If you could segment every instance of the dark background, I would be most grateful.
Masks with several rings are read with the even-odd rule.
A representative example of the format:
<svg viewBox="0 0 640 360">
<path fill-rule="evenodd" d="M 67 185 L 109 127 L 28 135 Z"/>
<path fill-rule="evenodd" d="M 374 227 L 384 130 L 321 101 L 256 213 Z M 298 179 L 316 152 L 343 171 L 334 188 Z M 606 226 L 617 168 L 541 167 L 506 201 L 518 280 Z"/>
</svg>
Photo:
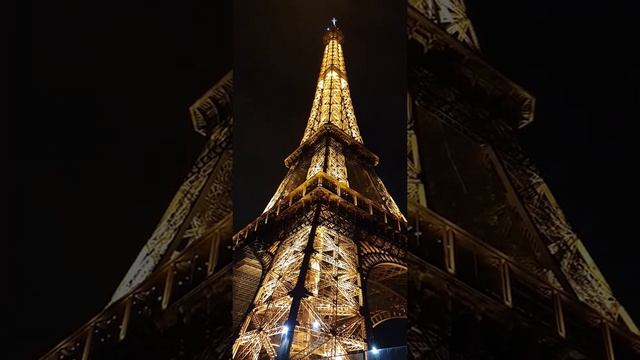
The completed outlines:
<svg viewBox="0 0 640 360">
<path fill-rule="evenodd" d="M 66 1 L 24 3 L 19 10 L 16 47 L 18 70 L 12 74 L 19 101 L 14 106 L 16 116 L 11 189 L 13 230 L 9 250 L 14 306 L 8 310 L 14 315 L 12 357 L 30 359 L 41 355 L 101 310 L 153 229 L 205 141 L 191 130 L 187 107 L 232 66 L 231 2 L 201 0 L 184 3 L 159 4 L 150 2 L 96 3 Z M 536 120 L 522 131 L 522 142 L 537 163 L 563 209 L 624 305 L 635 318 L 640 320 L 635 209 L 638 198 L 635 174 L 639 89 L 639 58 L 636 54 L 638 10 L 628 3 L 578 0 L 552 1 L 467 1 L 486 59 L 537 97 Z M 277 34 L 289 26 L 290 40 L 299 51 L 289 60 L 311 71 L 300 74 L 301 101 L 280 100 L 301 116 L 299 129 L 291 129 L 291 137 L 274 138 L 273 142 L 283 142 L 283 158 L 298 145 L 311 104 L 322 46 L 318 27 L 334 14 L 318 16 L 319 23 L 305 23 L 292 16 L 275 16 L 274 24 L 262 31 Z M 339 13 L 347 8 L 333 11 L 346 33 L 345 52 L 355 109 L 366 145 L 381 154 L 384 149 L 374 149 L 373 116 L 364 105 L 368 100 L 356 97 L 356 91 L 369 91 L 377 75 L 356 79 L 358 52 L 372 45 L 352 42 L 360 30 Z M 269 159 L 269 169 L 283 171 L 269 180 L 278 184 L 285 170 L 280 158 Z M 382 157 L 379 173 L 392 162 Z M 267 200 L 255 204 L 256 214 L 262 210 Z M 275 185 L 264 192 L 267 199 L 275 189 Z M 369 11 L 366 6 L 358 10 L 361 15 Z"/>
<path fill-rule="evenodd" d="M 295 150 L 301 141 L 311 108 L 324 49 L 322 37 L 334 16 L 344 35 L 343 50 L 355 114 L 365 145 L 380 157 L 380 163 L 376 170 L 400 208 L 405 209 L 406 196 L 406 6 L 403 2 L 382 0 L 360 0 L 356 1 L 240 0 L 234 2 L 234 105 L 235 109 L 234 144 L 234 225 L 239 231 L 262 212 L 287 172 L 283 160 Z"/>
</svg>

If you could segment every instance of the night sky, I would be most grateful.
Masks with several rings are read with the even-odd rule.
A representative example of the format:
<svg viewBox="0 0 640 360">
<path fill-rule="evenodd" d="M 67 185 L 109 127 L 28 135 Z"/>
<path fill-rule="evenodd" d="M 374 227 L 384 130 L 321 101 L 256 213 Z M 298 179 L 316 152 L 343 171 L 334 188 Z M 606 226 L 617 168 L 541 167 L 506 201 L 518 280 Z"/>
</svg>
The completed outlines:
<svg viewBox="0 0 640 360">
<path fill-rule="evenodd" d="M 231 67 L 233 42 L 238 90 L 263 76 L 277 80 L 245 91 L 246 96 L 258 88 L 281 100 L 263 111 L 281 111 L 281 116 L 258 117 L 259 107 L 246 110 L 252 121 L 263 121 L 259 145 L 270 149 L 260 154 L 239 151 L 257 144 L 237 143 L 238 157 L 254 157 L 236 165 L 238 172 L 248 167 L 271 170 L 254 172 L 265 186 L 255 190 L 252 207 L 245 196 L 246 220 L 260 212 L 285 172 L 282 159 L 298 145 L 310 107 L 322 50 L 321 30 L 331 16 L 336 16 L 345 33 L 345 55 L 356 114 L 366 145 L 382 157 L 378 171 L 396 198 L 398 189 L 393 187 L 394 150 L 381 146 L 375 130 L 394 124 L 395 115 L 373 110 L 383 102 L 380 76 L 399 69 L 380 69 L 367 64 L 397 63 L 404 55 L 379 54 L 399 44 L 385 43 L 396 34 L 383 28 L 397 20 L 394 11 L 367 25 L 366 16 L 380 16 L 381 1 L 370 1 L 355 12 L 351 1 L 315 2 L 308 15 L 292 15 L 302 7 L 280 7 L 281 13 L 268 15 L 255 9 L 235 9 L 235 41 L 231 36 L 231 2 L 198 0 L 188 4 L 53 2 L 32 3 L 17 32 L 20 76 L 15 76 L 18 95 L 13 186 L 11 192 L 15 235 L 11 245 L 15 295 L 14 358 L 33 358 L 40 355 L 100 311 L 153 229 L 206 140 L 192 131 L 186 108 Z M 573 226 L 630 313 L 640 320 L 640 292 L 638 288 L 637 241 L 633 234 L 636 212 L 624 209 L 637 203 L 638 193 L 634 177 L 637 111 L 640 96 L 636 20 L 639 9 L 603 1 L 467 1 L 485 57 L 501 71 L 537 97 L 536 120 L 520 134 L 522 143 L 534 159 Z M 267 53 L 262 63 L 254 64 L 243 80 L 239 55 L 254 56 Z M 297 78 L 291 78 L 278 58 L 288 58 Z M 254 44 L 241 46 L 250 32 L 256 30 Z M 285 97 L 276 96 L 283 87 L 297 89 Z M 236 127 L 238 141 L 252 134 Z M 236 104 L 263 100 L 236 97 Z M 268 52 L 283 43 L 283 54 Z M 253 20 L 238 18 L 253 13 Z M 269 154 L 267 164 L 259 159 Z M 245 20 L 246 30 L 237 29 Z"/>
</svg>

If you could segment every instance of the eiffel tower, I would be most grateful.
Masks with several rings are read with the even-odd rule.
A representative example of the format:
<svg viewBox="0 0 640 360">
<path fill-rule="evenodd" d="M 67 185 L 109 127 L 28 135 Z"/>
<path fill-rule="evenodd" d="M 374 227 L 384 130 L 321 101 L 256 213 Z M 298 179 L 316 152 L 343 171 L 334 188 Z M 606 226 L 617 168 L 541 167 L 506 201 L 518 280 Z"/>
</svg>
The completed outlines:
<svg viewBox="0 0 640 360">
<path fill-rule="evenodd" d="M 42 360 L 158 358 L 218 359 L 239 358 L 364 358 L 393 358 L 392 349 L 380 349 L 376 328 L 390 320 L 408 318 L 407 350 L 409 359 L 640 359 L 640 331 L 615 296 L 534 166 L 516 141 L 516 131 L 533 121 L 535 98 L 489 65 L 480 54 L 480 46 L 462 0 L 409 0 L 407 18 L 408 46 L 408 208 L 406 222 L 372 169 L 378 159 L 364 147 L 353 113 L 341 45 L 342 35 L 335 25 L 325 33 L 326 47 L 311 115 L 300 146 L 285 162 L 290 170 L 262 215 L 232 238 L 230 178 L 231 174 L 232 74 L 228 74 L 190 108 L 194 129 L 209 140 L 154 232 L 121 283 L 108 306 L 43 356 Z"/>
<path fill-rule="evenodd" d="M 325 48 L 310 115 L 300 145 L 285 161 L 289 171 L 261 215 L 234 236 L 234 242 L 242 260 L 252 253 L 256 270 L 253 280 L 242 270 L 235 272 L 234 306 L 244 304 L 246 309 L 238 308 L 234 312 L 241 328 L 233 346 L 233 359 L 361 359 L 373 355 L 392 359 L 394 349 L 380 349 L 374 334 L 377 326 L 389 320 L 406 318 L 405 218 L 374 171 L 378 158 L 363 145 L 350 95 L 342 46 L 343 34 L 334 21 L 323 36 Z M 256 292 L 247 291 L 248 284 L 260 282 Z M 398 353 L 406 356 L 401 348 Z"/>
<path fill-rule="evenodd" d="M 607 359 L 640 359 L 640 332 L 624 308 L 618 301 L 581 241 L 571 228 L 549 189 L 516 140 L 516 131 L 533 121 L 535 98 L 493 68 L 480 56 L 480 46 L 462 0 L 409 0 L 407 19 L 408 39 L 408 151 L 409 295 L 409 359 Z"/>
</svg>

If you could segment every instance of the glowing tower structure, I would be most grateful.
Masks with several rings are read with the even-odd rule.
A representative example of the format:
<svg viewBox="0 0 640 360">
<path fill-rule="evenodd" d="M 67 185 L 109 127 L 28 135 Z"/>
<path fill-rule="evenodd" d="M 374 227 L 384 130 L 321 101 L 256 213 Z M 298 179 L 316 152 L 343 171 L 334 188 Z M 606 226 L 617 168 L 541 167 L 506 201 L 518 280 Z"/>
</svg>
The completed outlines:
<svg viewBox="0 0 640 360">
<path fill-rule="evenodd" d="M 330 358 L 334 359 L 361 358 L 369 351 L 378 352 L 373 332 L 376 326 L 390 319 L 406 318 L 406 302 L 404 294 L 406 285 L 405 244 L 405 219 L 374 170 L 378 157 L 365 148 L 358 128 L 350 96 L 342 47 L 343 35 L 334 22 L 323 36 L 325 49 L 310 116 L 300 146 L 284 161 L 289 170 L 263 214 L 233 237 L 241 259 L 250 252 L 260 264 L 259 286 L 245 308 L 237 312 L 239 329 L 233 348 L 234 359 L 307 359 Z M 234 286 L 238 289 L 247 287 L 247 274 L 241 270 L 234 274 Z M 234 309 L 242 302 L 243 295 L 234 297 Z"/>
</svg>

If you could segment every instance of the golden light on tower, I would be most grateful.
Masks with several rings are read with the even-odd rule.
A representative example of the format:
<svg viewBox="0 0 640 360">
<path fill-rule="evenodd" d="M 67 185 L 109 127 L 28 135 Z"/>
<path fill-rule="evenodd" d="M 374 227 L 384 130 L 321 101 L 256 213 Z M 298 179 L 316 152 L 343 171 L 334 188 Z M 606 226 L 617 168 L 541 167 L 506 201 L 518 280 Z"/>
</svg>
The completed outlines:
<svg viewBox="0 0 640 360">
<path fill-rule="evenodd" d="M 363 147 L 350 96 L 342 47 L 343 35 L 333 20 L 323 37 L 325 48 L 311 111 L 300 146 L 285 162 L 289 171 L 261 216 L 235 236 L 239 247 L 250 232 L 257 235 L 259 227 L 272 226 L 274 222 L 290 222 L 277 231 L 260 237 L 270 258 L 259 287 L 233 346 L 233 357 L 237 359 L 280 358 L 300 359 L 315 358 L 347 359 L 351 354 L 363 353 L 372 349 L 372 316 L 382 321 L 398 315 L 406 316 L 405 300 L 402 296 L 394 298 L 396 306 L 400 305 L 400 311 L 379 307 L 374 315 L 368 309 L 365 277 L 375 266 L 379 274 L 402 280 L 406 279 L 406 270 L 402 258 L 404 242 L 401 232 L 405 222 L 404 217 L 373 170 L 378 158 Z M 397 293 L 381 285 L 372 283 L 373 293 L 391 298 Z M 380 227 L 392 232 L 386 234 L 375 233 Z M 397 243 L 392 244 L 387 236 L 392 233 Z M 392 306 L 393 301 L 375 302 Z M 369 219 L 361 225 L 360 217 Z M 393 271 L 379 271 L 388 267 Z"/>
</svg>

